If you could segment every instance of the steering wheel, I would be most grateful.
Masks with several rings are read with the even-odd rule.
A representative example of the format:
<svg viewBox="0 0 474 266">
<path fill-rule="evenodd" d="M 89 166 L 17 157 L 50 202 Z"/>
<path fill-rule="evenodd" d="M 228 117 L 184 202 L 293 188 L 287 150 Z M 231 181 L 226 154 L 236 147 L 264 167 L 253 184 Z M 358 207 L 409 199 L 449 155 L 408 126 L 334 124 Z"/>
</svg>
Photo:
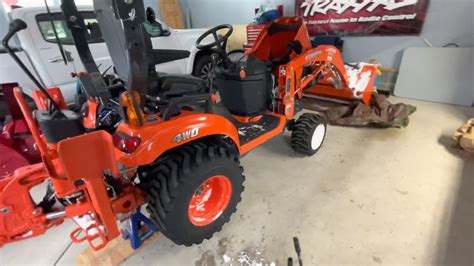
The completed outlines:
<svg viewBox="0 0 474 266">
<path fill-rule="evenodd" d="M 220 50 L 225 50 L 227 43 L 228 40 L 233 31 L 233 27 L 231 25 L 227 24 L 223 24 L 210 29 L 201 35 L 196 41 L 196 47 L 200 50 L 208 49 L 213 47 L 216 46 Z M 207 44 L 201 44 L 202 41 L 211 34 L 214 38 L 214 42 Z M 228 29 L 227 33 L 224 35 L 218 35 L 218 31 L 222 30 L 223 29 Z"/>
</svg>

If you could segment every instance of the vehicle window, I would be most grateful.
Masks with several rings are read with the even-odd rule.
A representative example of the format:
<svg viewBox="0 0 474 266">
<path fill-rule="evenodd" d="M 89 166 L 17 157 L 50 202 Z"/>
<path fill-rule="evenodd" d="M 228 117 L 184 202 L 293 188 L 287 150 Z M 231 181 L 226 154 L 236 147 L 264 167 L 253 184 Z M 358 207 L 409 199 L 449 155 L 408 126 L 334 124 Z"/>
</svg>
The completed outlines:
<svg viewBox="0 0 474 266">
<path fill-rule="evenodd" d="M 55 29 L 62 44 L 69 45 L 73 45 L 74 41 L 71 33 L 67 26 L 66 22 L 64 20 L 62 13 L 53 13 L 52 15 Z M 53 27 L 51 23 L 51 18 L 49 14 L 41 14 L 36 16 L 36 19 L 41 32 L 44 39 L 48 42 L 56 43 L 56 36 L 55 38 Z M 81 12 L 82 17 L 83 16 L 85 24 L 88 25 L 94 23 L 98 23 L 94 16 L 93 12 Z M 87 37 L 89 43 L 96 43 L 103 42 L 102 38 L 96 34 L 89 34 Z"/>
<path fill-rule="evenodd" d="M 64 20 L 62 13 L 53 13 L 53 20 L 56 31 L 60 40 L 62 44 L 69 45 L 74 45 L 74 41 L 71 33 L 67 26 L 66 22 Z M 43 37 L 47 42 L 56 43 L 56 39 L 49 14 L 41 14 L 36 16 L 37 22 Z M 147 20 L 144 24 L 145 29 L 149 33 L 151 37 L 167 36 L 171 33 L 168 27 L 158 22 L 150 23 Z M 90 24 L 97 23 L 93 12 L 80 12 L 83 17 L 86 25 Z M 87 36 L 88 40 L 88 43 L 95 43 L 104 42 L 100 34 L 90 34 Z"/>
</svg>

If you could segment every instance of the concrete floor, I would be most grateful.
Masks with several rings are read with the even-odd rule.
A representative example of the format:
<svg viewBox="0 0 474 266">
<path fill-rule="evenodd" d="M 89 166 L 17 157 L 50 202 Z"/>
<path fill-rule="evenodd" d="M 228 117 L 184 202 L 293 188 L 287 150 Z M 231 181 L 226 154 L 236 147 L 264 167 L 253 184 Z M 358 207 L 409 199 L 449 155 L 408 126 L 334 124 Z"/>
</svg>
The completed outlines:
<svg viewBox="0 0 474 266">
<path fill-rule="evenodd" d="M 369 265 L 474 265 L 474 157 L 452 147 L 451 134 L 470 117 L 474 116 L 473 109 L 409 100 L 402 101 L 418 106 L 418 111 L 412 116 L 410 126 L 404 130 L 330 127 L 323 149 L 315 157 L 303 158 L 295 154 L 288 145 L 289 135 L 274 139 L 242 159 L 247 179 L 245 191 L 237 212 L 223 230 L 201 245 L 188 248 L 175 245 L 164 237 L 160 237 L 125 262 L 125 265 L 151 264 L 156 265 L 238 265 L 252 262 L 267 265 L 285 265 L 289 255 L 295 257 L 292 241 L 293 236 L 299 236 L 305 265 L 340 264 Z M 0 264 L 71 265 L 85 245 L 71 245 L 67 236 L 73 227 L 70 222 L 38 238 L 5 246 L 0 251 Z"/>
</svg>

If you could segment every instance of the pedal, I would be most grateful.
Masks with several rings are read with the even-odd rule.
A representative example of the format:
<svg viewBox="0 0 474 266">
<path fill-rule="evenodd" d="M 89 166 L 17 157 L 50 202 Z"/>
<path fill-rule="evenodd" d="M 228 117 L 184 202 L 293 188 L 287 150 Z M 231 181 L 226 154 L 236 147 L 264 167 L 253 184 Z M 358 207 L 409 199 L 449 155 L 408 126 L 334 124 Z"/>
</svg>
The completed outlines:
<svg viewBox="0 0 474 266">
<path fill-rule="evenodd" d="M 104 228 L 100 225 L 89 215 L 84 215 L 81 217 L 76 217 L 73 219 L 79 227 L 72 231 L 70 235 L 70 239 L 75 243 L 81 243 L 87 241 L 92 249 L 95 251 L 97 251 L 105 247 L 108 241 L 104 232 Z"/>
<path fill-rule="evenodd" d="M 72 232 L 71 232 L 70 236 L 71 240 L 75 243 L 81 243 L 87 240 L 91 248 L 95 251 L 97 251 L 105 247 L 108 242 L 106 237 L 104 233 L 100 229 L 97 225 L 90 225 L 88 228 L 84 229 L 80 227 L 79 227 Z M 79 236 L 84 235 L 81 237 Z"/>
</svg>

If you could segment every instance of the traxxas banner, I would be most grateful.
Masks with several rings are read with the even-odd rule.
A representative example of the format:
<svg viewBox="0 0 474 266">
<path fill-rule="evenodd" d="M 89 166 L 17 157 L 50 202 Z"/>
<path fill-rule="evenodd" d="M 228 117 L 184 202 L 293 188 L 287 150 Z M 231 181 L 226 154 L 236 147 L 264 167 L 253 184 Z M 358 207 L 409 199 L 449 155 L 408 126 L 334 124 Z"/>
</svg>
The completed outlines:
<svg viewBox="0 0 474 266">
<path fill-rule="evenodd" d="M 296 5 L 295 7 L 297 16 L 303 17 L 311 36 L 325 34 L 344 36 L 353 35 L 359 36 L 370 35 L 415 35 L 420 34 L 424 23 L 429 4 L 429 0 L 295 0 Z"/>
</svg>

